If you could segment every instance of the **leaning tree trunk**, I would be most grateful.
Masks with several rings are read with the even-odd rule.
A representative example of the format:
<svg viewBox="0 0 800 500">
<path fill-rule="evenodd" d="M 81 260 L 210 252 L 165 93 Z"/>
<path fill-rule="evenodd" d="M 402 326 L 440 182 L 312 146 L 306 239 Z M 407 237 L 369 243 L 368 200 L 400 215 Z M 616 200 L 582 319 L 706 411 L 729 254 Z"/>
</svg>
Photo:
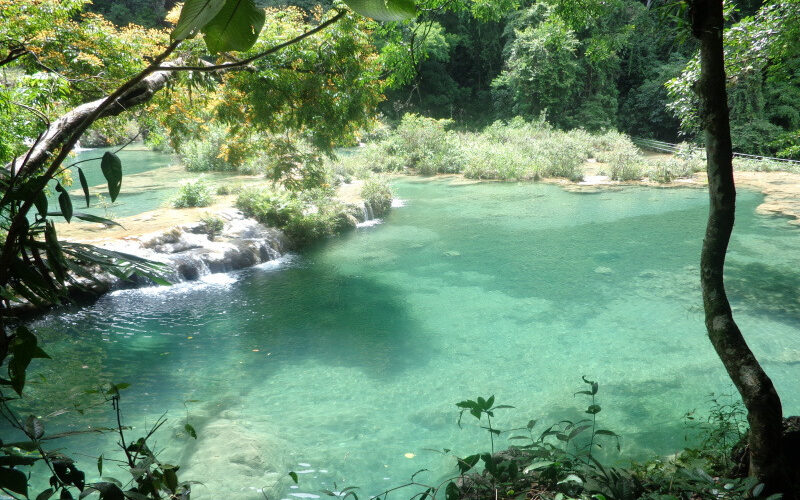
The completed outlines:
<svg viewBox="0 0 800 500">
<path fill-rule="evenodd" d="M 766 484 L 770 491 L 779 491 L 785 486 L 782 457 L 782 408 L 780 399 L 772 383 L 748 346 L 733 318 L 731 308 L 724 289 L 723 273 L 726 253 L 734 223 L 736 194 L 733 175 L 732 154 L 723 47 L 723 0 L 690 0 L 692 29 L 694 36 L 700 40 L 701 75 L 698 87 L 700 102 L 700 115 L 705 134 L 710 207 L 701 257 L 701 282 L 705 313 L 705 322 L 710 340 L 741 396 L 747 410 L 749 426 L 750 473 Z"/>
</svg>

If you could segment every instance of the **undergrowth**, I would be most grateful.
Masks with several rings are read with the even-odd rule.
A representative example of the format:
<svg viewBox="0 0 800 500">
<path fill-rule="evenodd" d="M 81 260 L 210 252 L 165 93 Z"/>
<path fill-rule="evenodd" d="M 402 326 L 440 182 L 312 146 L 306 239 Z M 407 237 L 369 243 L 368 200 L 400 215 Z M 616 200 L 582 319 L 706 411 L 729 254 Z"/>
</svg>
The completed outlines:
<svg viewBox="0 0 800 500">
<path fill-rule="evenodd" d="M 687 439 L 697 444 L 669 457 L 658 457 L 645 462 L 624 462 L 622 455 L 621 437 L 611 430 L 602 428 L 599 415 L 603 409 L 598 398 L 599 383 L 584 378 L 585 387 L 574 394 L 586 398 L 585 419 L 563 420 L 543 429 L 537 420 L 530 420 L 525 426 L 509 429 L 499 429 L 494 420 L 497 410 L 513 409 L 512 405 L 497 405 L 494 396 L 465 400 L 457 403 L 459 428 L 470 415 L 479 429 L 488 435 L 489 450 L 464 456 L 457 455 L 451 449 L 429 450 L 453 458 L 454 474 L 430 483 L 423 478 L 431 474 L 425 469 L 416 472 L 407 483 L 393 487 L 371 498 L 388 498 L 390 493 L 408 491 L 407 498 L 475 499 L 598 500 L 730 500 L 748 498 L 778 500 L 779 495 L 763 496 L 764 486 L 752 478 L 731 476 L 736 464 L 731 461 L 731 448 L 744 437 L 744 406 L 732 397 L 710 397 L 710 412 L 703 416 L 694 410 L 686 415 Z M 503 435 L 513 444 L 501 451 L 494 450 Z M 358 499 L 355 488 L 349 487 L 345 495 Z"/>
<path fill-rule="evenodd" d="M 294 192 L 263 187 L 242 188 L 237 197 L 236 207 L 249 217 L 252 217 L 264 224 L 281 229 L 298 247 L 304 247 L 315 241 L 341 233 L 350 228 L 355 227 L 358 217 L 362 215 L 361 208 L 334 199 L 330 190 L 322 189 Z"/>
</svg>

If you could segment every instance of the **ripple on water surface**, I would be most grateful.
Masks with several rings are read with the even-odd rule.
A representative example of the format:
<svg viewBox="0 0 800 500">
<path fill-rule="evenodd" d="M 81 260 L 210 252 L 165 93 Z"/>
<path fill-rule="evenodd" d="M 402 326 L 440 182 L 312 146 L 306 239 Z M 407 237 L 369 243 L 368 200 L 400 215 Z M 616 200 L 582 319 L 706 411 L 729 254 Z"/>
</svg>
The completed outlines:
<svg viewBox="0 0 800 500">
<path fill-rule="evenodd" d="M 264 487 L 284 498 L 316 498 L 322 489 L 357 485 L 366 494 L 406 481 L 414 471 L 427 467 L 430 481 L 452 469 L 452 459 L 425 450 L 447 448 L 463 455 L 487 448 L 485 431 L 470 425 L 459 431 L 455 401 L 495 394 L 499 403 L 517 407 L 496 414 L 499 428 L 519 427 L 533 417 L 543 422 L 580 418 L 586 402 L 572 394 L 582 388 L 581 374 L 600 381 L 601 425 L 623 435 L 623 451 L 630 454 L 671 453 L 684 445 L 683 413 L 706 406 L 707 394 L 731 389 L 704 333 L 696 269 L 708 200 L 704 191 L 633 188 L 594 195 L 567 193 L 554 186 L 531 184 L 452 185 L 442 181 L 420 182 L 401 180 L 394 186 L 406 205 L 395 209 L 381 225 L 359 230 L 283 262 L 173 287 L 115 292 L 90 307 L 54 314 L 36 323 L 57 361 L 35 365 L 51 381 L 60 381 L 73 388 L 70 396 L 85 402 L 82 390 L 106 381 L 132 383 L 123 400 L 126 420 L 140 429 L 166 410 L 174 428 L 164 432 L 165 457 L 183 464 L 183 477 L 203 480 L 197 498 L 259 498 Z M 800 315 L 796 283 L 800 282 L 800 233 L 783 222 L 754 215 L 760 196 L 743 191 L 728 271 L 730 292 L 740 325 L 782 394 L 787 413 L 800 411 L 795 385 L 800 376 Z M 48 429 L 74 428 L 87 424 L 71 412 L 49 419 Z M 113 447 L 113 437 L 79 441 L 86 454 Z M 109 411 L 104 407 L 86 412 L 91 425 L 109 425 Z M 31 389 L 38 400 L 59 401 L 61 396 L 40 383 Z M 187 411 L 199 435 L 197 442 L 180 435 Z M 299 488 L 290 488 L 285 474 L 292 469 L 300 474 Z"/>
</svg>

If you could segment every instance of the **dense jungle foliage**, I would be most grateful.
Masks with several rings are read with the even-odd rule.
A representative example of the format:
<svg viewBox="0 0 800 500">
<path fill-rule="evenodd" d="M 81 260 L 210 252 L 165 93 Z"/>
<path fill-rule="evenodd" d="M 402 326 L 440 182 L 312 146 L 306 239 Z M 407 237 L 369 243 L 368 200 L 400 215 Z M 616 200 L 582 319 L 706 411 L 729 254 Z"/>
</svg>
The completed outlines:
<svg viewBox="0 0 800 500">
<path fill-rule="evenodd" d="M 439 5 L 435 2 L 412 23 L 380 26 L 369 35 L 379 54 L 387 99 L 379 107 L 387 119 L 398 122 L 407 112 L 454 120 L 457 128 L 476 128 L 520 115 L 530 120 L 545 116 L 550 123 L 563 129 L 580 128 L 588 130 L 616 129 L 632 136 L 678 142 L 682 140 L 701 141 L 696 117 L 693 113 L 693 85 L 698 77 L 697 44 L 667 8 L 648 9 L 643 1 L 617 0 L 577 8 L 558 2 L 485 2 L 478 8 Z M 800 14 L 797 2 L 744 1 L 728 2 L 726 48 L 734 148 L 738 152 L 800 159 L 800 41 Z M 165 27 L 164 15 L 175 3 L 167 0 L 121 0 L 89 4 L 88 9 L 101 14 L 121 27 L 131 23 L 153 28 Z M 260 3 L 267 6 L 296 6 L 308 12 L 318 7 L 330 8 L 330 2 L 269 0 Z"/>
<path fill-rule="evenodd" d="M 0 379 L 9 394 L 22 395 L 28 363 L 48 356 L 37 344 L 36 334 L 11 319 L 11 302 L 39 305 L 66 303 L 76 275 L 90 280 L 101 270 L 125 278 L 136 272 L 159 282 L 158 266 L 136 257 L 58 242 L 53 217 L 112 223 L 74 210 L 67 189 L 75 182 L 63 164 L 80 137 L 86 146 L 121 145 L 141 138 L 152 148 L 174 152 L 189 172 L 222 171 L 261 174 L 271 185 L 236 189 L 236 206 L 248 215 L 283 230 L 299 244 L 307 244 L 353 226 L 359 213 L 333 198 L 335 188 L 356 176 L 365 179 L 360 194 L 378 215 L 391 207 L 391 194 L 382 172 L 457 173 L 476 179 L 533 180 L 546 176 L 582 180 L 587 160 L 594 160 L 612 179 L 666 182 L 702 170 L 702 160 L 688 143 L 674 159 L 645 163 L 629 136 L 701 143 L 699 101 L 694 92 L 700 71 L 699 44 L 688 33 L 684 14 L 671 2 L 652 8 L 636 0 L 589 1 L 581 4 L 551 0 L 434 0 L 389 2 L 418 14 L 414 19 L 380 24 L 330 2 L 246 0 L 246 28 L 231 36 L 217 21 L 220 11 L 188 28 L 180 4 L 166 0 L 32 0 L 28 2 L 0 0 L 0 68 L 0 161 L 7 165 L 2 174 L 0 290 L 2 294 L 0 361 L 8 361 L 8 378 Z M 800 159 L 800 1 L 746 1 L 726 3 L 725 57 L 734 148 L 740 152 Z M 637 472 L 609 470 L 570 450 L 570 440 L 590 427 L 585 422 L 562 422 L 531 442 L 528 458 L 547 458 L 541 482 L 552 492 L 577 496 L 570 484 L 592 473 L 605 498 L 627 498 L 644 487 Z M 64 456 L 43 451 L 44 424 L 38 417 L 20 418 L 9 409 L 12 398 L 0 393 L 0 409 L 10 424 L 30 439 L 27 447 L 4 445 L 0 476 L 4 489 L 28 498 L 29 478 L 20 470 L 41 459 L 52 469 L 51 484 L 38 498 L 86 490 L 85 474 Z M 178 481 L 175 465 L 160 463 L 146 441 L 164 422 L 128 445 L 120 415 L 120 385 L 110 384 L 97 394 L 115 409 L 124 462 L 133 475 L 127 498 L 188 498 L 192 484 Z M 699 472 L 677 496 L 668 497 L 680 465 L 652 465 L 652 498 L 719 498 L 718 479 Z M 462 476 L 481 461 L 490 485 L 517 488 L 518 463 L 493 456 L 493 452 L 457 459 Z M 201 179 L 183 185 L 174 207 L 208 206 L 214 190 Z M 84 104 L 99 106 L 61 141 L 51 140 L 51 125 Z M 105 154 L 100 164 L 112 203 L 122 188 L 122 166 L 114 153 Z M 493 397 L 462 401 L 458 406 L 479 420 L 498 409 Z M 595 429 L 597 383 L 586 380 L 593 447 L 595 434 L 615 438 L 614 432 Z M 162 72 L 171 76 L 149 80 L 130 110 L 106 97 L 131 98 L 127 91 Z M 123 498 L 120 484 L 103 480 L 91 486 L 102 498 Z M 736 478 L 729 484 L 741 495 L 761 495 L 757 480 Z M 731 465 L 727 451 L 714 448 L 717 458 L 702 457 L 704 468 Z M 369 142 L 349 160 L 338 148 Z M 77 174 L 88 206 L 92 198 L 82 171 Z M 219 232 L 220 220 L 205 219 L 209 236 Z M 47 190 L 55 190 L 57 201 L 48 202 Z M 364 6 L 365 0 L 350 0 L 348 6 Z"/>
</svg>

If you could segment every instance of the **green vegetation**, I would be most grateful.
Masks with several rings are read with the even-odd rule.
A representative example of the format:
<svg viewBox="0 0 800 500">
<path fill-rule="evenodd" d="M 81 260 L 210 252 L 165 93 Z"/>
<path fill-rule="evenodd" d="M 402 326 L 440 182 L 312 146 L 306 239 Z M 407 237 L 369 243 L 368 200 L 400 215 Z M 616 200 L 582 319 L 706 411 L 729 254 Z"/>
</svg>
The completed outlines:
<svg viewBox="0 0 800 500">
<path fill-rule="evenodd" d="M 764 494 L 787 488 L 791 467 L 781 461 L 780 398 L 735 325 L 724 290 L 722 271 L 735 212 L 730 145 L 742 152 L 800 157 L 799 2 L 731 3 L 691 0 L 693 39 L 688 38 L 683 14 L 657 17 L 639 1 L 537 2 L 470 0 L 344 0 L 355 12 L 393 24 L 377 25 L 338 6 L 328 10 L 266 9 L 251 0 L 187 0 L 173 20 L 163 18 L 173 2 L 162 0 L 121 0 L 93 5 L 96 15 L 84 13 L 85 0 L 0 1 L 0 42 L 0 162 L 0 235 L 0 359 L 9 372 L 0 384 L 21 397 L 30 361 L 47 357 L 33 332 L 19 323 L 14 307 L 66 304 L 75 290 L 90 293 L 101 271 L 126 279 L 137 273 L 163 284 L 162 267 L 131 255 L 58 240 L 54 219 L 116 222 L 76 211 L 68 189 L 72 181 L 65 164 L 80 139 L 94 146 L 148 137 L 152 144 L 177 151 L 188 171 L 234 171 L 262 174 L 274 184 L 269 188 L 251 187 L 238 192 L 237 208 L 265 223 L 282 229 L 300 247 L 354 227 L 361 209 L 332 199 L 334 185 L 355 176 L 367 178 L 361 194 L 377 215 L 391 207 L 391 193 L 385 181 L 369 177 L 370 172 L 459 173 L 473 179 L 530 180 L 552 177 L 581 181 L 590 158 L 613 179 L 670 181 L 700 170 L 695 153 L 647 163 L 625 133 L 672 140 L 681 136 L 709 142 L 709 182 L 712 203 L 703 255 L 702 285 L 710 338 L 744 400 L 753 427 L 749 437 L 752 480 L 719 480 L 702 470 L 723 473 L 719 451 L 691 454 L 712 464 L 657 463 L 629 471 L 605 467 L 592 455 L 597 436 L 618 437 L 596 426 L 598 384 L 587 380 L 591 421 L 562 421 L 518 449 L 524 459 L 549 462 L 527 467 L 546 491 L 609 498 L 719 495 L 720 484 L 731 495 L 760 495 L 759 479 L 769 485 Z M 11 405 L 13 398 L 0 393 L 0 408 L 11 426 L 27 437 L 28 443 L 1 444 L 0 490 L 29 498 L 29 466 L 41 460 L 52 474 L 49 487 L 38 498 L 85 496 L 95 490 L 101 498 L 188 498 L 190 484 L 178 482 L 175 466 L 159 462 L 146 442 L 163 423 L 160 419 L 146 436 L 127 444 L 119 412 L 119 383 L 102 391 L 115 410 L 125 466 L 134 475 L 130 484 L 102 480 L 91 485 L 68 457 L 44 450 L 44 425 L 38 417 L 18 418 Z M 445 487 L 449 498 L 468 485 L 479 497 L 497 489 L 519 490 L 520 467 L 515 460 L 494 457 L 494 397 L 462 401 L 458 406 L 480 420 L 487 417 L 492 452 L 457 459 L 462 476 L 482 461 L 485 473 Z M 379 105 L 396 127 L 380 134 L 353 157 L 326 162 L 338 146 L 353 146 L 376 121 Z M 208 206 L 214 189 L 200 177 L 181 186 L 175 207 Z M 106 153 L 99 162 L 113 203 L 121 191 L 123 166 L 115 153 Z M 211 239 L 225 226 L 220 219 L 205 217 L 205 230 Z M 776 164 L 737 160 L 740 169 L 782 169 Z M 88 206 L 92 199 L 82 166 L 77 178 Z M 142 116 L 128 110 L 148 104 Z M 717 419 L 733 418 L 723 408 Z M 574 439 L 589 435 L 588 445 Z"/>
<path fill-rule="evenodd" d="M 331 198 L 331 193 L 324 190 L 315 190 L 298 193 L 261 187 L 244 188 L 238 195 L 236 205 L 244 214 L 270 226 L 281 229 L 299 247 L 305 247 L 319 240 L 339 234 L 355 226 L 361 214 L 361 209 Z"/>
<path fill-rule="evenodd" d="M 588 398 L 584 413 L 587 417 L 577 421 L 563 420 L 540 431 L 535 429 L 543 427 L 538 420 L 529 420 L 525 426 L 511 429 L 500 429 L 491 423 L 497 410 L 512 409 L 514 406 L 495 404 L 495 396 L 462 401 L 456 404 L 459 409 L 458 425 L 461 429 L 465 412 L 475 418 L 479 427 L 488 433 L 490 450 L 463 457 L 454 456 L 447 447 L 438 453 L 454 458 L 459 474 L 436 484 L 425 484 L 422 479 L 425 469 L 416 473 L 407 484 L 392 487 L 386 493 L 408 488 L 420 495 L 435 497 L 443 493 L 448 498 L 485 499 L 499 495 L 505 498 L 538 498 L 544 500 L 572 499 L 577 500 L 624 500 L 733 499 L 748 498 L 777 500 L 777 496 L 764 495 L 765 487 L 753 478 L 744 477 L 741 463 L 734 461 L 733 455 L 741 445 L 745 430 L 743 405 L 727 396 L 711 397 L 708 415 L 702 415 L 695 411 L 686 414 L 688 437 L 700 444 L 667 458 L 657 458 L 624 466 L 610 466 L 602 462 L 614 461 L 615 450 L 618 459 L 623 439 L 615 432 L 599 427 L 598 416 L 603 410 L 597 398 L 599 383 L 582 377 L 588 388 L 575 392 Z M 505 436 L 511 444 L 507 449 L 495 453 L 495 442 Z"/>
<path fill-rule="evenodd" d="M 224 228 L 225 223 L 223 219 L 218 216 L 211 214 L 206 213 L 200 220 L 203 226 L 203 231 L 212 241 L 221 233 Z"/>
<path fill-rule="evenodd" d="M 518 117 L 507 123 L 496 122 L 479 132 L 461 132 L 447 129 L 453 121 L 432 119 L 411 114 L 405 116 L 396 129 L 381 136 L 354 154 L 333 164 L 334 171 L 348 175 L 362 175 L 365 167 L 374 172 L 413 172 L 424 175 L 463 173 L 467 178 L 502 180 L 536 180 L 546 177 L 559 177 L 577 181 L 582 180 L 586 161 L 593 158 L 604 164 L 612 178 L 620 180 L 637 180 L 647 176 L 644 158 L 627 136 L 614 132 L 592 134 L 580 129 L 564 132 L 553 127 L 543 120 L 528 122 Z"/>
<path fill-rule="evenodd" d="M 371 207 L 374 217 L 379 217 L 383 216 L 389 212 L 391 208 L 393 195 L 387 179 L 373 177 L 366 180 L 363 185 L 361 191 L 361 198 Z"/>
<path fill-rule="evenodd" d="M 213 191 L 211 187 L 205 179 L 201 177 L 196 179 L 184 181 L 181 185 L 175 198 L 172 203 L 175 208 L 182 208 L 203 207 L 211 205 L 213 201 Z"/>
</svg>

